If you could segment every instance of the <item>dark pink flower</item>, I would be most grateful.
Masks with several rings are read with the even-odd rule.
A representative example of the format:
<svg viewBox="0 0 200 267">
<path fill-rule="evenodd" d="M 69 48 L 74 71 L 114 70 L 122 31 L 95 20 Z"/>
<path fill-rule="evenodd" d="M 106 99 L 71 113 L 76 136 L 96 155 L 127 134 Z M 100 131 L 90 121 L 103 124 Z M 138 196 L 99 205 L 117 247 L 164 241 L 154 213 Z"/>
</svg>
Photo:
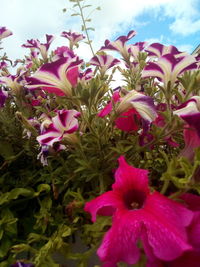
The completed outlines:
<svg viewBox="0 0 200 267">
<path fill-rule="evenodd" d="M 183 156 L 189 159 L 189 160 L 193 160 L 194 156 L 194 152 L 195 148 L 200 147 L 200 137 L 194 128 L 191 128 L 189 127 L 184 129 L 184 136 L 185 146 L 181 152 L 181 156 Z"/>
<path fill-rule="evenodd" d="M 132 108 L 125 112 L 121 114 L 120 115 L 115 121 L 115 124 L 117 127 L 119 129 L 126 132 L 137 131 L 139 127 L 139 125 L 135 122 L 137 121 L 141 118 L 137 111 L 136 110 Z"/>
<path fill-rule="evenodd" d="M 182 255 L 182 253 L 193 248 L 188 243 L 186 231 L 186 227 L 190 224 L 194 213 L 175 201 L 171 200 L 155 191 L 151 193 L 148 184 L 148 171 L 135 168 L 127 164 L 123 156 L 119 157 L 119 166 L 115 174 L 115 182 L 112 186 L 112 191 L 109 191 L 85 204 L 85 210 L 91 214 L 93 223 L 97 215 L 112 216 L 112 227 L 105 235 L 101 245 L 97 252 L 101 260 L 107 267 L 116 266 L 118 262 L 123 261 L 129 264 L 135 264 L 139 259 L 140 255 L 140 251 L 137 245 L 138 240 L 142 241 L 143 246 L 148 258 L 157 258 L 166 261 L 173 260 Z"/>
<path fill-rule="evenodd" d="M 199 267 L 200 265 L 200 197 L 196 195 L 190 193 L 186 193 L 181 196 L 181 197 L 188 209 L 190 209 L 193 213 L 193 217 L 192 221 L 188 227 L 187 228 L 188 239 L 190 244 L 192 245 L 192 250 L 186 252 L 178 258 L 172 261 L 161 261 L 157 259 L 148 262 L 147 267 L 190 267 L 188 266 L 195 267 Z"/>
</svg>

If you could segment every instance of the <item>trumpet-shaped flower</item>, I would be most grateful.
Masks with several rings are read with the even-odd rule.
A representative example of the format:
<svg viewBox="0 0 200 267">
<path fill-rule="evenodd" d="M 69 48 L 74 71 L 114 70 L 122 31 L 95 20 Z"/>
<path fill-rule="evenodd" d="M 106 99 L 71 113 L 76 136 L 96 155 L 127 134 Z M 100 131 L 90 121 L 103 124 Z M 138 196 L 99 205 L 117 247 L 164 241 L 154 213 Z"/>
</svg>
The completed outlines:
<svg viewBox="0 0 200 267">
<path fill-rule="evenodd" d="M 193 217 L 193 213 L 182 205 L 156 192 L 151 193 L 148 184 L 148 171 L 135 168 L 127 164 L 123 156 L 119 157 L 119 166 L 115 174 L 115 182 L 112 186 L 112 190 L 104 193 L 98 197 L 86 203 L 85 210 L 91 214 L 93 223 L 96 219 L 96 215 L 112 216 L 112 225 L 110 229 L 104 236 L 102 243 L 97 252 L 98 255 L 107 267 L 116 267 L 118 262 L 123 261 L 129 264 L 134 264 L 139 260 L 140 252 L 137 243 L 141 239 L 145 252 L 149 258 L 155 257 L 159 259 L 169 261 L 178 257 L 184 252 L 192 248 L 187 241 L 186 228 L 191 222 Z"/>
<path fill-rule="evenodd" d="M 136 91 L 137 90 L 130 90 L 126 95 L 122 97 L 120 102 L 116 109 L 117 114 L 118 113 L 122 113 L 127 111 L 132 108 L 134 108 L 137 112 L 143 119 L 149 123 L 150 123 L 155 120 L 155 119 L 157 116 L 156 110 L 152 98 Z"/>
<path fill-rule="evenodd" d="M 70 47 L 73 48 L 73 46 L 78 44 L 78 42 L 86 38 L 85 37 L 85 36 L 81 34 L 74 32 L 70 32 L 72 31 L 67 32 L 63 31 L 61 34 L 61 36 L 66 38 L 68 39 L 70 43 Z"/>
<path fill-rule="evenodd" d="M 181 199 L 186 203 L 184 203 L 187 207 L 187 208 L 193 212 L 193 218 L 191 223 L 187 229 L 188 239 L 190 243 L 192 246 L 192 250 L 186 252 L 178 258 L 172 261 L 166 262 L 161 261 L 157 259 L 155 259 L 147 264 L 147 267 L 186 267 L 190 266 L 195 267 L 199 267 L 200 259 L 200 197 L 192 194 L 190 193 L 186 193 L 181 196 Z"/>
<path fill-rule="evenodd" d="M 187 54 L 185 53 L 183 53 L 178 50 L 175 46 L 169 45 L 171 46 L 166 46 L 159 43 L 153 43 L 145 49 L 146 53 L 147 51 L 149 56 L 153 56 L 158 57 L 158 58 L 167 54 L 171 54 L 177 57 L 182 56 Z"/>
<path fill-rule="evenodd" d="M 133 38 L 136 34 L 136 32 L 132 30 L 132 31 L 129 32 L 127 36 L 121 36 L 117 38 L 114 42 L 112 42 L 108 40 L 106 40 L 104 46 L 102 46 L 100 50 L 111 50 L 118 51 L 123 57 L 125 59 L 129 58 L 129 54 L 128 50 L 130 46 L 131 45 L 126 45 L 126 42 Z"/>
<path fill-rule="evenodd" d="M 168 82 L 171 82 L 171 86 L 173 86 L 178 76 L 179 76 L 186 71 L 196 69 L 197 66 L 195 57 L 191 55 L 184 56 L 176 58 L 173 54 L 166 54 L 158 59 L 158 61 L 154 62 L 149 62 L 145 67 L 142 72 L 142 77 L 144 78 L 151 77 L 155 77 L 157 78 L 164 83 L 165 88 L 167 88 Z"/>
<path fill-rule="evenodd" d="M 37 137 L 37 141 L 42 145 L 46 145 L 51 146 L 56 142 L 59 142 L 64 138 L 70 139 L 72 133 L 74 133 L 78 128 L 78 122 L 77 117 L 81 114 L 75 110 L 58 110 L 56 116 L 51 119 L 51 123 L 48 121 L 47 125 L 41 135 Z"/>
<path fill-rule="evenodd" d="M 117 59 L 109 55 L 97 55 L 95 56 L 91 59 L 89 63 L 92 65 L 94 65 L 100 67 L 100 71 L 103 76 L 107 70 L 112 67 L 115 66 L 115 65 L 120 63 L 121 62 Z"/>
<path fill-rule="evenodd" d="M 78 59 L 78 57 L 70 59 L 71 58 L 63 57 L 53 62 L 42 65 L 35 73 L 32 77 L 26 77 L 26 80 L 28 83 L 27 87 L 30 89 L 34 89 L 38 87 L 43 87 L 41 88 L 51 93 L 54 93 L 61 96 L 65 95 L 70 96 L 71 96 L 71 90 L 72 86 L 76 86 L 78 77 L 79 75 L 79 71 L 78 67 L 83 61 Z"/>
<path fill-rule="evenodd" d="M 135 58 L 133 59 L 137 59 L 140 52 L 143 51 L 147 44 L 147 42 L 138 42 L 130 46 L 128 52 L 129 50 L 129 53 Z"/>
<path fill-rule="evenodd" d="M 38 49 L 40 52 L 44 60 L 45 59 L 47 58 L 47 53 L 50 46 L 50 45 L 54 39 L 54 36 L 50 35 L 47 35 L 46 33 L 46 43 L 41 43 L 38 39 L 34 40 L 35 39 L 27 40 L 27 43 L 22 45 L 22 47 L 34 49 Z"/>
<path fill-rule="evenodd" d="M 180 106 L 174 113 L 175 114 L 182 118 L 188 125 L 194 128 L 199 136 L 200 138 L 200 96 L 194 96 Z"/>
<path fill-rule="evenodd" d="M 5 27 L 0 27 L 0 41 L 5 38 L 8 37 L 13 34 L 12 32 Z"/>
</svg>

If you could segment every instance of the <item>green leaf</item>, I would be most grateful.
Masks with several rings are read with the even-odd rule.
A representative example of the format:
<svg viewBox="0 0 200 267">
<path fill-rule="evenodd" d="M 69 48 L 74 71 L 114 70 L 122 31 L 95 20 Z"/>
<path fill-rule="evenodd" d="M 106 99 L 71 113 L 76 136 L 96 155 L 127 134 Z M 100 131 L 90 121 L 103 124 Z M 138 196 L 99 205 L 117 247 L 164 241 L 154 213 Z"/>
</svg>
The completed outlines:
<svg viewBox="0 0 200 267">
<path fill-rule="evenodd" d="M 17 188 L 13 189 L 9 192 L 5 193 L 1 195 L 0 196 L 0 205 L 4 204 L 11 201 L 12 200 L 17 199 L 20 195 L 26 197 L 30 197 L 34 195 L 34 191 L 32 189 L 20 188 Z"/>
<path fill-rule="evenodd" d="M 72 16 L 80 16 L 80 13 L 74 13 L 72 14 L 70 15 Z"/>
</svg>

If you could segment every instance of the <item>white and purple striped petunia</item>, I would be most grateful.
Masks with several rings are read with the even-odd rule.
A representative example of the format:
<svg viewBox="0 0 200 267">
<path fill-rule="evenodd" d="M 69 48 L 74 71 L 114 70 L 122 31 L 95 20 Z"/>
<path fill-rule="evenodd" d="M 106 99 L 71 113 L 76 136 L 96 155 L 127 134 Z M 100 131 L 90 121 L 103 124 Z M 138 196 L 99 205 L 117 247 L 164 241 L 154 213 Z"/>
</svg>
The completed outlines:
<svg viewBox="0 0 200 267">
<path fill-rule="evenodd" d="M 77 117 L 79 117 L 80 113 L 75 110 L 59 110 L 55 113 L 57 113 L 57 115 L 51 119 L 51 122 L 43 132 L 40 136 L 37 137 L 37 141 L 42 145 L 46 145 L 51 146 L 56 142 L 60 142 L 63 138 L 67 138 L 79 128 Z"/>
<path fill-rule="evenodd" d="M 158 59 L 158 61 L 154 62 L 149 62 L 144 68 L 142 72 L 142 78 L 155 77 L 157 78 L 164 83 L 165 89 L 167 86 L 169 81 L 170 81 L 172 86 L 173 86 L 178 76 L 188 70 L 192 70 L 197 68 L 196 60 L 194 56 L 190 55 L 180 57 L 176 58 L 173 54 L 166 54 Z"/>
<path fill-rule="evenodd" d="M 67 38 L 69 40 L 70 44 L 70 48 L 73 48 L 73 46 L 78 44 L 78 42 L 86 38 L 85 37 L 85 36 L 81 34 L 75 32 L 69 31 L 70 32 L 63 31 L 61 34 L 61 36 Z"/>
<path fill-rule="evenodd" d="M 175 46 L 169 45 L 171 46 L 166 46 L 159 43 L 152 43 L 152 44 L 148 46 L 145 50 L 145 51 L 149 53 L 148 54 L 149 56 L 158 57 L 158 58 L 167 54 L 171 54 L 177 57 L 182 56 L 188 54 L 184 52 L 180 52 Z"/>
<path fill-rule="evenodd" d="M 78 77 L 79 75 L 79 70 L 78 66 L 82 64 L 83 60 L 81 60 L 77 57 L 71 59 L 66 57 L 63 57 L 51 63 L 47 63 L 43 65 L 36 71 L 34 75 L 30 77 L 26 77 L 26 81 L 28 82 L 27 88 L 32 89 L 34 89 L 38 87 L 42 87 L 42 89 L 47 91 L 51 93 L 54 93 L 60 96 L 65 96 L 63 95 L 71 96 L 71 90 L 72 86 L 76 86 Z"/>
<path fill-rule="evenodd" d="M 134 44 L 129 46 L 128 52 L 135 58 L 133 59 L 137 59 L 140 52 L 144 50 L 144 49 L 147 45 L 147 42 L 138 42 Z"/>
<path fill-rule="evenodd" d="M 47 53 L 50 46 L 50 45 L 55 38 L 54 37 L 54 36 L 46 34 L 46 43 L 41 43 L 38 39 L 34 40 L 35 39 L 27 40 L 27 43 L 22 45 L 22 47 L 33 49 L 38 49 L 40 52 L 43 58 L 43 59 L 47 59 Z"/>
<path fill-rule="evenodd" d="M 13 34 L 10 30 L 5 27 L 0 27 L 0 41 L 5 38 L 8 37 Z"/>
<path fill-rule="evenodd" d="M 116 112 L 121 114 L 122 113 L 127 111 L 132 108 L 134 108 L 140 115 L 148 124 L 155 120 L 157 116 L 156 108 L 154 104 L 153 99 L 150 97 L 140 93 L 135 90 L 132 90 L 128 92 L 124 97 L 120 98 L 120 102 L 117 108 L 116 107 Z"/>
<path fill-rule="evenodd" d="M 200 96 L 194 96 L 184 103 L 175 111 L 173 113 L 177 115 L 183 119 L 189 126 L 194 128 L 197 132 L 197 133 L 200 137 Z"/>
<path fill-rule="evenodd" d="M 121 63 L 120 62 L 119 60 L 110 55 L 97 55 L 93 57 L 89 62 L 92 66 L 93 65 L 100 67 L 100 71 L 102 75 L 104 75 L 106 71 L 110 68 L 111 68 L 117 64 Z"/>
<path fill-rule="evenodd" d="M 108 40 L 105 41 L 104 46 L 102 46 L 100 50 L 112 50 L 117 51 L 122 55 L 125 60 L 129 58 L 129 54 L 128 50 L 130 46 L 131 45 L 126 45 L 126 42 L 133 38 L 136 34 L 136 32 L 132 30 L 132 31 L 129 32 L 127 36 L 121 36 L 117 38 L 114 42 L 112 42 Z"/>
</svg>

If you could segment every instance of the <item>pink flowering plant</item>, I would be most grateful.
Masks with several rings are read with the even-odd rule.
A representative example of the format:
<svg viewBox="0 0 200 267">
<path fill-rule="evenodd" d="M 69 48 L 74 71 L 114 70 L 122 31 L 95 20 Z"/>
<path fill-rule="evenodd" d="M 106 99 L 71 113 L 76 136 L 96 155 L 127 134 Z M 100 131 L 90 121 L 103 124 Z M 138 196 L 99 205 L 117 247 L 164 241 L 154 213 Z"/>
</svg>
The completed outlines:
<svg viewBox="0 0 200 267">
<path fill-rule="evenodd" d="M 91 59 L 87 62 L 77 51 L 82 42 L 86 42 L 92 47 L 88 34 L 87 21 L 83 19 L 85 34 L 65 30 L 60 35 L 65 38 L 62 46 L 51 51 L 51 44 L 56 37 L 46 34 L 46 43 L 31 39 L 21 46 L 30 53 L 14 63 L 0 49 L 0 216 L 0 266 L 20 266 L 51 267 L 68 266 L 91 267 L 95 266 L 110 267 L 132 266 L 141 267 L 199 267 L 200 259 L 200 93 L 200 84 L 199 55 L 191 55 L 172 46 L 168 46 L 158 43 L 134 42 L 134 37 L 137 33 L 133 30 L 113 41 L 106 40 L 95 54 L 92 49 Z M 3 47 L 3 40 L 13 33 L 5 27 L 0 27 L 0 40 Z M 83 17 L 84 3 L 80 0 L 73 0 L 74 8 L 79 8 L 80 12 L 79 16 Z"/>
</svg>

